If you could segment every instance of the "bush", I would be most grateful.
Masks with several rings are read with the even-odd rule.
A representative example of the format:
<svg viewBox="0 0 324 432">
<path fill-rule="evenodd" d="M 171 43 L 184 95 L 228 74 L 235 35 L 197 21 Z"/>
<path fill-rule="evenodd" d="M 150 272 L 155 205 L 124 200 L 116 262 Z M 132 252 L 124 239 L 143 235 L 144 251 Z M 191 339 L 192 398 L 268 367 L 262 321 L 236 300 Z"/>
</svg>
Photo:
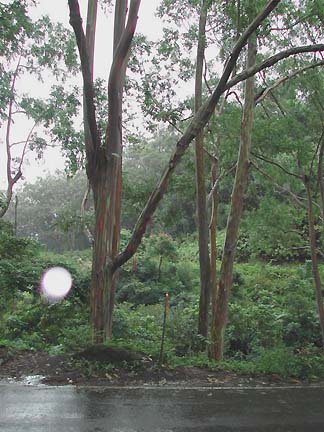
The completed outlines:
<svg viewBox="0 0 324 432">
<path fill-rule="evenodd" d="M 66 299 L 59 303 L 49 304 L 41 298 L 35 299 L 30 293 L 22 293 L 16 303 L 14 312 L 8 312 L 3 316 L 2 333 L 4 339 L 11 342 L 11 344 L 26 348 L 47 349 L 51 346 L 61 346 L 62 350 L 79 348 L 88 344 L 90 340 L 90 328 L 88 324 L 88 312 L 86 308 L 77 301 Z"/>
<path fill-rule="evenodd" d="M 163 314 L 163 309 L 162 305 L 141 306 L 135 307 L 126 303 L 117 305 L 115 309 L 113 327 L 114 343 L 121 344 L 137 351 L 143 352 L 154 357 L 158 356 L 160 348 L 162 330 Z"/>
<path fill-rule="evenodd" d="M 295 351 L 291 348 L 283 346 L 279 346 L 270 350 L 261 349 L 256 358 L 252 360 L 255 366 L 255 370 L 260 373 L 271 374 L 277 374 L 284 378 L 293 377 L 304 379 L 315 379 L 324 377 L 324 355 L 322 351 L 314 347 L 309 347 L 299 351 Z"/>
</svg>

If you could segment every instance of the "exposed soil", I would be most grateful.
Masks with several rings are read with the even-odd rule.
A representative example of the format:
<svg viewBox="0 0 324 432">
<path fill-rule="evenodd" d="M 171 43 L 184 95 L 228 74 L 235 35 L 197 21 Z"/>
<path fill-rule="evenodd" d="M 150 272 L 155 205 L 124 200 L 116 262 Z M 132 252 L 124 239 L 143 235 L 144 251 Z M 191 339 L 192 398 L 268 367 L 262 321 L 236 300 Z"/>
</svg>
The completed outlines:
<svg viewBox="0 0 324 432">
<path fill-rule="evenodd" d="M 153 362 L 146 358 L 140 361 L 113 360 L 114 365 L 102 360 L 102 352 L 100 362 L 91 354 L 80 355 L 68 354 L 53 355 L 40 351 L 19 351 L 0 346 L 0 379 L 13 379 L 19 381 L 24 379 L 27 384 L 26 377 L 42 376 L 41 382 L 50 385 L 66 385 L 70 384 L 92 386 L 158 385 L 201 386 L 253 386 L 258 385 L 263 386 L 287 384 L 292 385 L 299 385 L 308 383 L 293 379 L 283 381 L 278 375 L 248 377 L 225 371 L 217 371 L 206 368 L 180 366 L 173 369 L 163 365 L 160 369 Z"/>
</svg>

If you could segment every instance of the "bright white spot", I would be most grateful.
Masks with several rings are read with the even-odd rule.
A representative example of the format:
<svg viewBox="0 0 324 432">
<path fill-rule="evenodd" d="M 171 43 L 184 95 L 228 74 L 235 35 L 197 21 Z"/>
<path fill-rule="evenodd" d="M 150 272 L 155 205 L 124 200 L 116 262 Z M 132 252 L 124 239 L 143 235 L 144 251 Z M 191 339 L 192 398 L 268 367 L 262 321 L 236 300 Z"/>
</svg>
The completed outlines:
<svg viewBox="0 0 324 432">
<path fill-rule="evenodd" d="M 58 301 L 62 299 L 67 295 L 71 288 L 72 284 L 72 278 L 69 272 L 65 269 L 61 267 L 53 267 L 45 272 L 42 278 L 41 285 L 41 289 L 43 293 L 48 300 L 53 302 Z"/>
</svg>

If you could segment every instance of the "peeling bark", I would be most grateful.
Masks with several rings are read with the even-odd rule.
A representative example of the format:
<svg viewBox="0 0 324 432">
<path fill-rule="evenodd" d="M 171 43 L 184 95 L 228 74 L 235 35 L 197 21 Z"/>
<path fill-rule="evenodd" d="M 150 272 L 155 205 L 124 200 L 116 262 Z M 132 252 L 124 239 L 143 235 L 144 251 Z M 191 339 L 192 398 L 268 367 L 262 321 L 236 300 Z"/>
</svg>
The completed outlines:
<svg viewBox="0 0 324 432">
<path fill-rule="evenodd" d="M 115 7 L 114 45 L 114 55 L 109 77 L 108 90 L 109 109 L 106 136 L 103 144 L 99 135 L 95 113 L 93 77 L 93 64 L 96 20 L 97 0 L 89 0 L 88 6 L 87 35 L 84 35 L 78 0 L 69 0 L 70 16 L 70 21 L 75 33 L 80 57 L 84 88 L 85 139 L 87 159 L 87 174 L 94 194 L 95 216 L 91 293 L 92 317 L 94 332 L 94 342 L 99 343 L 111 336 L 113 306 L 117 273 L 111 264 L 119 248 L 121 195 L 122 133 L 122 96 L 129 51 L 136 27 L 138 10 L 141 0 L 131 0 L 126 27 L 125 26 L 128 2 L 124 0 L 117 0 Z"/>
<path fill-rule="evenodd" d="M 219 203 L 218 188 L 214 187 L 212 195 L 212 211 L 211 215 L 209 228 L 210 232 L 210 248 L 211 252 L 210 256 L 211 268 L 211 336 L 210 334 L 211 340 L 215 340 L 215 333 L 214 335 L 215 327 L 217 296 L 218 289 L 217 278 L 217 238 L 216 234 L 217 226 L 218 204 Z M 212 160 L 212 166 L 211 173 L 212 185 L 216 185 L 218 181 L 219 177 L 219 168 L 218 159 L 214 157 Z M 212 353 L 209 349 L 209 356 L 212 357 Z"/>
<path fill-rule="evenodd" d="M 204 131 L 203 127 L 196 137 L 195 142 L 196 181 L 197 222 L 198 230 L 199 259 L 200 273 L 200 291 L 199 312 L 198 333 L 207 339 L 208 333 L 208 316 L 210 300 L 210 261 L 208 243 L 209 245 L 207 207 L 205 177 L 204 146 Z M 208 0 L 201 1 L 201 7 L 199 23 L 198 42 L 196 62 L 195 93 L 195 113 L 199 110 L 202 104 L 202 86 L 205 48 L 206 44 L 205 39 L 205 34 L 208 5 Z"/>
<path fill-rule="evenodd" d="M 302 177 L 306 192 L 307 198 L 307 211 L 309 230 L 309 241 L 311 256 L 312 266 L 312 270 L 314 282 L 317 307 L 321 332 L 322 343 L 322 347 L 324 347 L 324 314 L 323 299 L 321 279 L 319 271 L 317 254 L 315 225 L 314 218 L 313 205 L 311 191 L 310 181 L 309 177 L 302 173 Z"/>
<path fill-rule="evenodd" d="M 231 199 L 230 211 L 227 222 L 226 232 L 217 293 L 215 307 L 213 311 L 213 320 L 212 337 L 210 351 L 210 357 L 216 360 L 221 360 L 223 356 L 224 335 L 226 326 L 228 305 L 230 293 L 232 287 L 233 267 L 239 227 L 240 222 L 243 209 L 244 195 L 246 190 L 248 177 L 249 159 L 254 112 L 254 79 L 253 77 L 246 80 L 245 91 L 245 96 L 241 129 L 240 145 L 238 161 Z M 255 63 L 256 55 L 256 40 L 254 36 L 249 38 L 247 59 L 248 67 L 252 67 Z"/>
<path fill-rule="evenodd" d="M 317 178 L 319 186 L 320 191 L 321 203 L 321 209 L 322 219 L 324 222 L 324 186 L 323 169 L 323 165 L 324 145 L 324 129 L 323 131 L 320 140 L 320 146 L 318 160 L 318 165 Z"/>
</svg>

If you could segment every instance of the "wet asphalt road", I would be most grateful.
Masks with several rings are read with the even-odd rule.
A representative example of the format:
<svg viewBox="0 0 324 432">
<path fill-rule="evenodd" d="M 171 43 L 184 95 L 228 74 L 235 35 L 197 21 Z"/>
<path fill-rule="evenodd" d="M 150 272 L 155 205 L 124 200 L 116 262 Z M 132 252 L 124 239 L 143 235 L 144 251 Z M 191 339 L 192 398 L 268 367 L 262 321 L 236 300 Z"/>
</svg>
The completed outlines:
<svg viewBox="0 0 324 432">
<path fill-rule="evenodd" d="M 68 387 L 33 387 L 16 385 L 0 385 L 0 432 L 143 432 L 188 432 L 192 431 L 207 432 L 247 431 L 270 432 L 324 432 L 324 388 L 319 388 L 243 389 L 214 389 L 136 388 L 122 389 L 118 388 L 92 389 Z"/>
</svg>

